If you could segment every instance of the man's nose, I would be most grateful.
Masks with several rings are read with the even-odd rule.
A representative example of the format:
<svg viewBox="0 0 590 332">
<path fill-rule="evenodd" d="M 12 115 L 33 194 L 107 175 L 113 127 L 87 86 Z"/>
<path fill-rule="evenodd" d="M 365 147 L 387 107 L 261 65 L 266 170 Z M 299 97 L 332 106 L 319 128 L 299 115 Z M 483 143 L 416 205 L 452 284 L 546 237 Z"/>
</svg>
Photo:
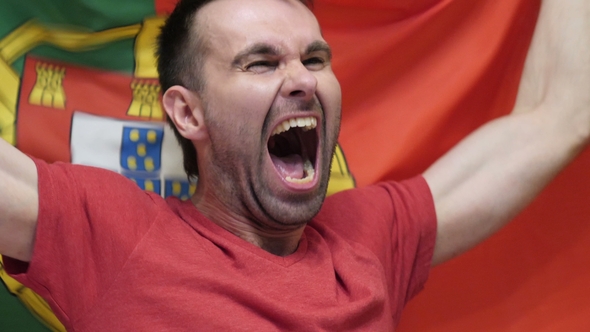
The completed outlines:
<svg viewBox="0 0 590 332">
<path fill-rule="evenodd" d="M 313 73 L 308 70 L 302 62 L 298 61 L 294 61 L 285 68 L 285 77 L 281 89 L 281 93 L 284 98 L 295 98 L 305 100 L 310 100 L 315 94 L 317 86 L 317 80 Z"/>
</svg>

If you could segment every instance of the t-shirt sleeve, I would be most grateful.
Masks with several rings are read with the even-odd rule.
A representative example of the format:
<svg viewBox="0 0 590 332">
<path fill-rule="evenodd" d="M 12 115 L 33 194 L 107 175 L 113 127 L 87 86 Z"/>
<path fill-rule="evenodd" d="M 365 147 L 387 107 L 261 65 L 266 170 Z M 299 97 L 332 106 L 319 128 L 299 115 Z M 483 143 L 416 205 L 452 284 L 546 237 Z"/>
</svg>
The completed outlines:
<svg viewBox="0 0 590 332">
<path fill-rule="evenodd" d="M 389 295 L 395 308 L 401 308 L 423 288 L 429 274 L 436 237 L 436 217 L 432 195 L 424 177 L 418 176 L 402 182 L 388 182 L 351 190 L 336 194 L 328 198 L 320 213 L 322 220 L 328 222 L 330 227 L 349 240 L 358 243 L 372 251 L 380 260 L 389 284 Z M 394 308 L 394 315 L 400 314 Z"/>
<path fill-rule="evenodd" d="M 157 214 L 155 198 L 150 194 L 144 192 L 130 180 L 116 173 L 96 168 L 59 163 L 49 164 L 39 160 L 35 160 L 38 172 L 39 212 L 32 259 L 29 264 L 5 257 L 5 269 L 16 279 L 42 296 L 50 303 L 56 314 L 66 326 L 88 310 L 116 279 L 118 273 L 137 244 L 148 230 Z"/>
</svg>

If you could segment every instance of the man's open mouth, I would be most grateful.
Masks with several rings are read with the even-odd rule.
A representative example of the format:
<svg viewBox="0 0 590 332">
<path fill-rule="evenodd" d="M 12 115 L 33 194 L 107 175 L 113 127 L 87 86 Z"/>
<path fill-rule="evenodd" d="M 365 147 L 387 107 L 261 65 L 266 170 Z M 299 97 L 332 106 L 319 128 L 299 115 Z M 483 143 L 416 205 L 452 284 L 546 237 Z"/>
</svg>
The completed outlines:
<svg viewBox="0 0 590 332">
<path fill-rule="evenodd" d="M 286 120 L 276 126 L 268 142 L 268 149 L 272 161 L 277 171 L 287 182 L 299 184 L 303 184 L 311 182 L 314 178 L 315 172 L 314 168 L 317 154 L 318 135 L 315 129 L 317 125 L 317 119 L 314 117 L 299 117 Z"/>
</svg>

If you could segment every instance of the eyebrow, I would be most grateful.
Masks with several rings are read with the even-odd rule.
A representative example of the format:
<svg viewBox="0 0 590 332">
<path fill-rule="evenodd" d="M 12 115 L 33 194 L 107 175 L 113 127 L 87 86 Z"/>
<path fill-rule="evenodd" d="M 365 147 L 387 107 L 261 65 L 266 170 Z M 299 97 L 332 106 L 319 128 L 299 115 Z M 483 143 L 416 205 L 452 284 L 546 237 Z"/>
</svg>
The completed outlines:
<svg viewBox="0 0 590 332">
<path fill-rule="evenodd" d="M 244 61 L 243 60 L 249 56 L 254 55 L 262 55 L 279 56 L 281 52 L 280 48 L 266 43 L 256 43 L 247 48 L 236 55 L 232 61 L 232 65 L 237 65 Z M 327 54 L 328 60 L 331 60 L 332 56 L 331 50 L 329 46 L 326 42 L 322 41 L 315 41 L 308 45 L 305 51 L 306 55 L 316 52 L 323 52 Z"/>
<path fill-rule="evenodd" d="M 305 52 L 305 54 L 310 54 L 316 52 L 322 52 L 326 53 L 328 60 L 332 60 L 332 54 L 331 49 L 327 43 L 323 41 L 315 41 L 308 45 L 308 46 Z"/>
</svg>

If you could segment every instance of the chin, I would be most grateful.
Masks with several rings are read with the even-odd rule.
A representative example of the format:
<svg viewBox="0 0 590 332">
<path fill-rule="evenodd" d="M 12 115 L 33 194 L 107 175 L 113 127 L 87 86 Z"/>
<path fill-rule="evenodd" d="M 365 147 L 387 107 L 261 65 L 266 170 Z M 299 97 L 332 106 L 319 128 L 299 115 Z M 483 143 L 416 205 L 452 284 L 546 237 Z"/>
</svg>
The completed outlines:
<svg viewBox="0 0 590 332">
<path fill-rule="evenodd" d="M 326 186 L 322 185 L 313 195 L 307 194 L 303 197 L 299 194 L 294 194 L 286 200 L 281 202 L 275 201 L 267 206 L 266 210 L 271 217 L 273 219 L 279 224 L 285 226 L 301 226 L 311 221 L 317 214 L 320 210 L 326 196 L 327 182 L 326 180 Z"/>
</svg>

